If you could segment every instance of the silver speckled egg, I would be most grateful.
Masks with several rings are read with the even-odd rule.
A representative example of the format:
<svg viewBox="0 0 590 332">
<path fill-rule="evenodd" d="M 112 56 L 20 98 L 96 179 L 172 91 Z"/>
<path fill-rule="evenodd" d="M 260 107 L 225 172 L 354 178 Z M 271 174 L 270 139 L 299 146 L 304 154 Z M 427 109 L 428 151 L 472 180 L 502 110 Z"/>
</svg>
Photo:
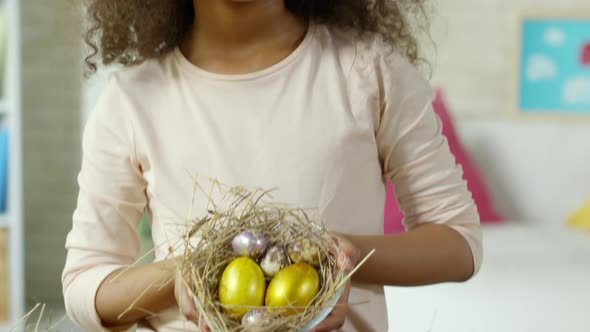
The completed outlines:
<svg viewBox="0 0 590 332">
<path fill-rule="evenodd" d="M 264 309 L 255 309 L 248 311 L 243 317 L 241 321 L 243 327 L 260 327 L 265 323 L 265 319 L 266 313 Z"/>
<path fill-rule="evenodd" d="M 318 246 L 308 239 L 302 239 L 291 243 L 288 247 L 288 252 L 289 256 L 295 263 L 304 262 L 308 263 L 316 267 L 320 265 L 320 260 L 321 254 Z"/>
<path fill-rule="evenodd" d="M 289 264 L 287 253 L 282 246 L 271 246 L 262 259 L 260 265 L 264 273 L 268 277 L 273 277 L 276 273 Z"/>
<path fill-rule="evenodd" d="M 234 251 L 240 255 L 249 257 L 253 258 L 257 258 L 265 252 L 267 245 L 267 241 L 266 236 L 262 232 L 255 230 L 248 230 L 240 233 L 235 236 L 232 240 L 231 246 Z"/>
</svg>

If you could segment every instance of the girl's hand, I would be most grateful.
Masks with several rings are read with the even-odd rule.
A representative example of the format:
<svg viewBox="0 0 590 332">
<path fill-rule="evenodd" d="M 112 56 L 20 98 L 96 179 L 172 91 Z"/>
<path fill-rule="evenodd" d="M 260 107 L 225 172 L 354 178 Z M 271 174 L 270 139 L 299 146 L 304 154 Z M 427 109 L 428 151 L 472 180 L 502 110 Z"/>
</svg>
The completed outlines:
<svg viewBox="0 0 590 332">
<path fill-rule="evenodd" d="M 190 297 L 189 292 L 183 279 L 180 272 L 176 272 L 174 291 L 176 301 L 183 316 L 188 320 L 194 323 L 199 326 L 202 331 L 209 331 L 209 329 L 205 322 L 201 322 L 200 314 L 199 314 L 192 298 Z"/>
<path fill-rule="evenodd" d="M 348 308 L 348 300 L 351 284 L 350 279 L 345 285 L 342 293 L 335 307 L 325 320 L 309 331 L 310 332 L 326 332 L 340 329 L 345 323 L 346 315 Z M 353 245 L 349 240 L 341 236 L 331 234 L 337 244 L 337 260 L 338 268 L 342 269 L 345 273 L 349 273 L 356 265 L 360 259 L 360 250 Z"/>
<path fill-rule="evenodd" d="M 335 234 L 331 234 L 331 236 L 335 241 L 337 245 L 336 252 L 337 250 L 337 263 L 338 267 L 343 269 L 345 273 L 349 273 L 359 262 L 361 258 L 361 253 L 359 249 L 349 240 L 345 237 L 341 235 Z"/>
</svg>

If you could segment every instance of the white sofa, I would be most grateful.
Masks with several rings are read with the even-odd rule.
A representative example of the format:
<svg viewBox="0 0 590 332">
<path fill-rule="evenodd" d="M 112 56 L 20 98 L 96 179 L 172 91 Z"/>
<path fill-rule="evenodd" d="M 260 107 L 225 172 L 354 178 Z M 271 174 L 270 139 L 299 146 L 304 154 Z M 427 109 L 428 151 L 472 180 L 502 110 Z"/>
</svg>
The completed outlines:
<svg viewBox="0 0 590 332">
<path fill-rule="evenodd" d="M 484 227 L 484 240 L 485 259 L 480 273 L 473 279 L 463 284 L 448 284 L 411 288 L 387 288 L 390 331 L 419 332 L 575 332 L 590 331 L 590 236 L 570 230 L 538 227 L 515 222 L 504 225 Z"/>
<path fill-rule="evenodd" d="M 388 288 L 387 293 L 390 327 L 391 332 L 575 332 L 590 331 L 590 234 L 569 229 L 565 225 L 566 216 L 590 194 L 590 123 L 572 123 L 471 120 L 459 122 L 459 132 L 485 177 L 500 210 L 513 220 L 504 224 L 483 227 L 484 237 L 484 263 L 480 272 L 476 277 L 464 284 L 448 284 L 411 288 Z"/>
</svg>

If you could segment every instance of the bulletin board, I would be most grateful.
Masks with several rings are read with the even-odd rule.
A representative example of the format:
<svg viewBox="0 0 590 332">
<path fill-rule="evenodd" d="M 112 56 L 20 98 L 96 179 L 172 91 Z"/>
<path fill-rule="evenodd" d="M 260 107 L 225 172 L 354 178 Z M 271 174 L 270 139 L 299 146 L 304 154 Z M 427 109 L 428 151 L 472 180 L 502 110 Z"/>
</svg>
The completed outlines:
<svg viewBox="0 0 590 332">
<path fill-rule="evenodd" d="M 535 115 L 582 116 L 590 117 L 590 13 L 586 16 L 577 13 L 572 15 L 538 14 L 530 14 L 521 16 L 518 22 L 518 32 L 516 84 L 516 109 L 520 114 Z"/>
</svg>

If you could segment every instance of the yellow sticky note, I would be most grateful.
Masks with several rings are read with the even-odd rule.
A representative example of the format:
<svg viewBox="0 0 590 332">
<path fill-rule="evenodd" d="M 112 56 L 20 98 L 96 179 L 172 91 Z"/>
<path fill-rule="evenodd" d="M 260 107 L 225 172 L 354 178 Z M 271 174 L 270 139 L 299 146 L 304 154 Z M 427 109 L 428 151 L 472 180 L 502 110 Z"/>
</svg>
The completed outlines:
<svg viewBox="0 0 590 332">
<path fill-rule="evenodd" d="M 569 217 L 568 221 L 568 225 L 577 228 L 586 230 L 590 230 L 590 199 L 582 207 L 577 210 Z"/>
</svg>

